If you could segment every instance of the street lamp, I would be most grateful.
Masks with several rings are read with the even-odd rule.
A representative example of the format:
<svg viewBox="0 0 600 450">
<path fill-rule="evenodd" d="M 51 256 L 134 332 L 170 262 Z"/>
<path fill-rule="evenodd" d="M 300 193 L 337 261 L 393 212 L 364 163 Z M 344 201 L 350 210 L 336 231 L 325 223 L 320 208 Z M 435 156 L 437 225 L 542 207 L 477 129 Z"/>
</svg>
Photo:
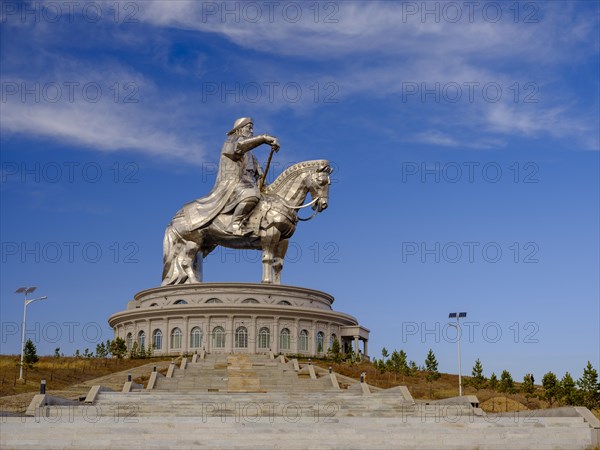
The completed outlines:
<svg viewBox="0 0 600 450">
<path fill-rule="evenodd" d="M 459 388 L 459 396 L 462 396 L 462 390 L 461 367 L 460 345 L 461 335 L 461 330 L 459 322 L 459 318 L 466 318 L 467 313 L 465 312 L 449 313 L 449 318 L 456 318 L 456 323 L 450 323 L 449 326 L 455 326 L 457 329 L 458 341 L 457 339 L 458 345 L 458 366 Z"/>
<path fill-rule="evenodd" d="M 39 300 L 43 300 L 47 298 L 47 296 L 43 296 L 35 299 L 28 299 L 27 296 L 35 291 L 38 287 L 33 286 L 31 287 L 20 287 L 14 292 L 18 294 L 20 293 L 24 294 L 25 298 L 24 305 L 24 311 L 22 327 L 22 337 L 21 350 L 20 373 L 19 380 L 23 380 L 23 373 L 24 353 L 25 341 L 26 319 L 26 315 L 27 307 L 29 304 Z"/>
</svg>

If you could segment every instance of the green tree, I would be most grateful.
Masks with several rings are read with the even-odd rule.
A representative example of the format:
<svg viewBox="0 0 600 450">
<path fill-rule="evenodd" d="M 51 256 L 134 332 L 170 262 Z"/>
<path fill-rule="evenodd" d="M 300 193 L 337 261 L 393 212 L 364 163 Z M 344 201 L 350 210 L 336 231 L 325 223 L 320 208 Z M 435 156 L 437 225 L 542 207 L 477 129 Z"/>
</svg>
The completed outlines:
<svg viewBox="0 0 600 450">
<path fill-rule="evenodd" d="M 111 354 L 115 356 L 119 359 L 121 359 L 125 356 L 127 352 L 127 347 L 126 342 L 123 338 L 118 337 L 112 341 L 111 344 L 110 351 L 111 349 Z"/>
<path fill-rule="evenodd" d="M 60 347 L 56 347 L 58 348 L 55 348 L 54 355 L 55 358 L 60 358 Z"/>
<path fill-rule="evenodd" d="M 478 391 L 481 389 L 485 388 L 487 382 L 486 378 L 483 374 L 483 368 L 480 359 L 478 358 L 475 363 L 472 369 L 472 376 L 468 383 L 469 385 L 473 387 Z"/>
<path fill-rule="evenodd" d="M 529 398 L 532 397 L 535 390 L 535 388 L 532 375 L 530 374 L 526 374 L 523 379 L 523 382 L 520 389 L 523 394 L 525 395 L 527 402 L 527 407 L 529 407 Z"/>
<path fill-rule="evenodd" d="M 508 394 L 514 393 L 514 382 L 511 375 L 507 370 L 503 370 L 498 387 L 499 392 L 504 394 L 506 401 L 506 411 L 508 411 Z"/>
<path fill-rule="evenodd" d="M 405 377 L 409 375 L 410 373 L 410 368 L 407 361 L 407 355 L 405 351 L 404 350 L 400 350 L 398 354 L 398 370 L 399 372 L 402 376 L 403 384 L 405 380 Z"/>
<path fill-rule="evenodd" d="M 138 341 L 134 341 L 130 350 L 129 355 L 130 359 L 136 359 L 140 358 L 139 350 L 139 346 L 137 342 Z"/>
<path fill-rule="evenodd" d="M 491 390 L 495 393 L 498 387 L 498 380 L 496 374 L 493 372 L 490 377 L 488 382 L 488 386 L 490 390 Z M 494 397 L 492 397 L 492 411 L 495 411 Z"/>
<path fill-rule="evenodd" d="M 409 376 L 416 376 L 418 372 L 418 367 L 415 361 L 411 360 L 409 363 Z"/>
<path fill-rule="evenodd" d="M 581 400 L 583 405 L 590 409 L 600 408 L 600 384 L 598 381 L 598 373 L 595 369 L 589 360 L 582 376 L 577 382 L 577 386 L 579 387 L 581 394 Z"/>
<path fill-rule="evenodd" d="M 438 363 L 432 349 L 430 349 L 426 358 L 425 363 L 426 379 L 429 383 L 430 387 L 430 398 L 433 398 L 432 387 L 432 383 L 440 378 L 441 375 L 438 371 Z"/>
<path fill-rule="evenodd" d="M 24 365 L 28 368 L 32 368 L 34 364 L 39 361 L 35 344 L 30 340 L 32 339 L 27 339 L 24 349 L 24 357 L 23 361 Z"/>
<path fill-rule="evenodd" d="M 489 389 L 495 392 L 497 391 L 498 385 L 498 381 L 497 377 L 495 373 L 492 373 L 489 379 L 488 384 Z"/>
<path fill-rule="evenodd" d="M 553 372 L 548 372 L 543 376 L 542 381 L 542 386 L 544 390 L 543 397 L 548 402 L 551 407 L 553 403 L 560 395 L 560 384 L 556 376 Z"/>
<path fill-rule="evenodd" d="M 336 338 L 337 339 L 333 339 L 332 345 L 330 351 L 333 359 L 335 363 L 340 363 L 342 358 L 341 347 L 338 339 Z"/>
<path fill-rule="evenodd" d="M 390 369 L 390 371 L 394 373 L 394 382 L 396 382 L 396 378 L 400 371 L 400 357 L 398 351 L 394 350 L 391 355 L 390 359 L 388 360 Z"/>
<path fill-rule="evenodd" d="M 97 344 L 96 349 L 96 357 L 99 358 L 106 358 L 107 356 L 107 349 L 103 341 L 99 344 Z"/>
<path fill-rule="evenodd" d="M 382 356 L 384 360 L 388 358 L 389 357 L 389 353 L 387 349 L 384 347 L 383 347 L 381 352 L 382 354 Z"/>
<path fill-rule="evenodd" d="M 566 372 L 560 382 L 560 400 L 563 404 L 568 405 L 576 405 L 578 402 L 578 393 L 573 379 L 569 372 Z"/>
</svg>

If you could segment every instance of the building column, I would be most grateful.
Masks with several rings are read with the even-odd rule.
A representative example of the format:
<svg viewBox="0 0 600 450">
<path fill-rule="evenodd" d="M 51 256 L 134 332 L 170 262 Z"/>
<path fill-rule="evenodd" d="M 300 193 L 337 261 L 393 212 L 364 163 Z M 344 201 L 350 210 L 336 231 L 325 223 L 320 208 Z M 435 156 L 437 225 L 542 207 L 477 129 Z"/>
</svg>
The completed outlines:
<svg viewBox="0 0 600 450">
<path fill-rule="evenodd" d="M 212 341 L 211 319 L 209 315 L 206 320 L 206 327 L 204 341 L 204 346 L 206 353 L 210 353 Z"/>
<path fill-rule="evenodd" d="M 182 337 L 182 347 L 181 351 L 184 353 L 188 353 L 189 349 L 190 340 L 189 333 L 189 317 L 186 317 L 182 325 L 183 330 L 182 331 L 183 336 Z"/>
<path fill-rule="evenodd" d="M 170 319 L 167 319 L 166 324 L 166 329 L 164 338 L 165 346 L 165 351 L 167 355 L 170 351 L 171 349 L 170 334 Z"/>
<path fill-rule="evenodd" d="M 274 318 L 274 321 L 272 335 L 271 351 L 275 354 L 279 353 L 279 318 Z"/>
<path fill-rule="evenodd" d="M 296 332 L 292 331 L 292 335 L 291 337 L 293 340 L 290 350 L 291 353 L 299 354 L 299 335 L 300 331 L 299 320 L 295 319 L 294 323 L 295 331 Z"/>
<path fill-rule="evenodd" d="M 257 316 L 251 316 L 251 321 L 252 327 L 250 332 L 249 330 L 249 340 L 251 339 L 253 340 L 248 343 L 249 345 L 249 351 L 251 351 L 251 353 L 256 354 L 258 345 L 257 344 L 258 337 L 257 320 Z"/>
<path fill-rule="evenodd" d="M 316 336 L 317 328 L 314 320 L 312 320 L 311 323 L 311 330 L 309 336 L 309 350 L 311 354 L 315 356 L 317 355 L 316 340 Z"/>
<path fill-rule="evenodd" d="M 365 356 L 369 356 L 368 349 L 368 341 L 366 338 L 363 342 L 364 346 L 364 354 Z"/>
<path fill-rule="evenodd" d="M 225 328 L 225 350 L 228 354 L 229 353 L 233 352 L 233 344 L 234 332 L 233 328 L 234 324 L 234 318 L 230 316 L 230 317 L 227 318 Z"/>
<path fill-rule="evenodd" d="M 354 351 L 357 355 L 359 351 L 359 336 L 354 336 Z"/>
</svg>

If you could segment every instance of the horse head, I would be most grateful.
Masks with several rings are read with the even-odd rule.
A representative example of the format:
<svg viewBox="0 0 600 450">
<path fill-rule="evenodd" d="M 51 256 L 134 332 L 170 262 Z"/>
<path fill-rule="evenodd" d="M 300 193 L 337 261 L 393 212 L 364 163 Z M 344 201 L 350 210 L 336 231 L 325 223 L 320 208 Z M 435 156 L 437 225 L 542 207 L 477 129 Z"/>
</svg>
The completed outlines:
<svg viewBox="0 0 600 450">
<path fill-rule="evenodd" d="M 317 199 L 316 203 L 312 207 L 319 212 L 325 210 L 328 206 L 328 201 L 329 189 L 331 182 L 330 175 L 333 171 L 328 161 L 323 160 L 320 165 L 317 166 L 315 171 L 306 179 L 308 189 L 313 199 Z"/>
<path fill-rule="evenodd" d="M 279 196 L 284 202 L 284 203 L 293 209 L 298 209 L 304 202 L 307 195 L 309 192 L 314 202 L 313 207 L 318 213 L 327 208 L 330 182 L 330 176 L 332 169 L 328 161 L 324 160 L 313 160 L 295 164 L 287 169 L 270 185 L 263 191 L 267 194 Z"/>
</svg>

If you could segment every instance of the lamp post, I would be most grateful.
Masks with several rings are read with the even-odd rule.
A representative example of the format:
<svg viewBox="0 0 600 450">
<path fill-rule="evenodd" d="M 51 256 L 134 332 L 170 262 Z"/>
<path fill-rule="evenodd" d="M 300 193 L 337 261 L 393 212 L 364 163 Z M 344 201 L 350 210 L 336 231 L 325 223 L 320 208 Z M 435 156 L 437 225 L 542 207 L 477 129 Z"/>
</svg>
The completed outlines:
<svg viewBox="0 0 600 450">
<path fill-rule="evenodd" d="M 22 327 L 21 357 L 20 360 L 20 371 L 19 380 L 23 381 L 23 373 L 24 355 L 25 341 L 26 319 L 26 315 L 27 307 L 29 304 L 39 300 L 43 300 L 47 298 L 47 296 L 40 297 L 35 299 L 27 299 L 28 295 L 34 292 L 38 288 L 34 286 L 30 287 L 20 287 L 14 292 L 18 294 L 20 293 L 24 294 L 25 298 L 24 305 L 24 311 Z"/>
<path fill-rule="evenodd" d="M 458 340 L 457 338 L 458 346 L 458 364 L 459 396 L 462 396 L 462 388 L 461 365 L 460 347 L 461 333 L 462 335 L 459 321 L 460 318 L 466 318 L 467 313 L 465 312 L 449 313 L 449 318 L 456 318 L 456 323 L 451 323 L 448 325 L 457 327 L 457 332 Z"/>
</svg>

